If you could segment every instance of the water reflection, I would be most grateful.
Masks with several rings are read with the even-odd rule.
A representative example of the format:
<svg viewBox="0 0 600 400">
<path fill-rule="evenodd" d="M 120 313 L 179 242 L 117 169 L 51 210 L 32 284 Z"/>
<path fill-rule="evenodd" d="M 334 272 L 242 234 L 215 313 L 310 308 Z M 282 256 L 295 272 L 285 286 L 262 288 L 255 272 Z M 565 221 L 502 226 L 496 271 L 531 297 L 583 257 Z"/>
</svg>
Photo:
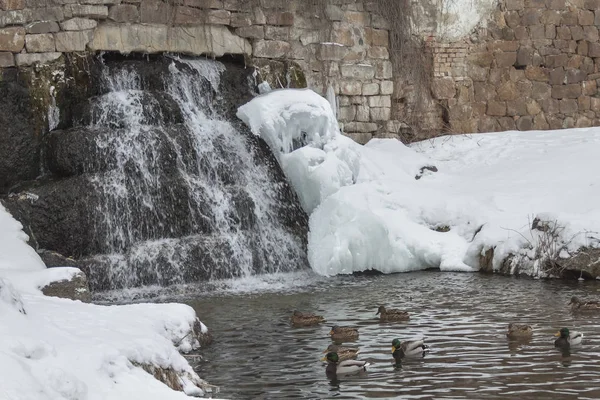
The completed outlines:
<svg viewBox="0 0 600 400">
<path fill-rule="evenodd" d="M 579 284 L 467 274 L 431 273 L 424 272 L 381 277 L 333 278 L 304 292 L 217 296 L 199 298 L 191 302 L 201 319 L 214 330 L 215 343 L 203 351 L 204 359 L 195 366 L 200 375 L 211 383 L 221 386 L 221 397 L 241 399 L 301 398 L 305 399 L 326 398 L 349 399 L 372 398 L 433 399 L 490 399 L 510 397 L 521 399 L 587 399 L 600 398 L 600 347 L 598 318 L 570 313 L 567 303 L 572 295 L 594 296 L 599 285 L 595 282 Z M 357 359 L 372 363 L 367 374 L 346 377 L 327 377 L 321 353 L 332 341 L 327 332 L 334 325 L 359 327 L 360 337 L 349 346 L 361 348 Z M 424 338 L 431 350 L 426 357 L 404 360 L 396 366 L 389 348 L 393 338 L 404 340 Z M 564 325 L 585 333 L 583 344 L 568 354 L 554 348 L 554 333 Z M 380 324 L 374 315 L 380 303 L 410 311 L 410 321 Z M 328 323 L 313 327 L 291 328 L 288 318 L 295 309 L 323 315 Z M 508 322 L 521 321 L 534 327 L 533 337 L 525 340 L 508 340 L 505 333 Z"/>
</svg>

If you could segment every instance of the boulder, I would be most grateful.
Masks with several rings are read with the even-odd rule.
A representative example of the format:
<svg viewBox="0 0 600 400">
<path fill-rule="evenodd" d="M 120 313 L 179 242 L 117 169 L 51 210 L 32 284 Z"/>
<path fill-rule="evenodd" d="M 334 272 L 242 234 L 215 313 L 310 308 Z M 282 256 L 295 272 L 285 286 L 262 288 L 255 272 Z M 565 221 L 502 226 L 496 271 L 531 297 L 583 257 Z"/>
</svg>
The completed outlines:
<svg viewBox="0 0 600 400">
<path fill-rule="evenodd" d="M 86 275 L 80 271 L 73 275 L 71 279 L 52 282 L 42 288 L 41 289 L 42 293 L 47 296 L 57 297 L 78 300 L 88 303 L 91 301 L 91 295 L 88 284 Z"/>
</svg>

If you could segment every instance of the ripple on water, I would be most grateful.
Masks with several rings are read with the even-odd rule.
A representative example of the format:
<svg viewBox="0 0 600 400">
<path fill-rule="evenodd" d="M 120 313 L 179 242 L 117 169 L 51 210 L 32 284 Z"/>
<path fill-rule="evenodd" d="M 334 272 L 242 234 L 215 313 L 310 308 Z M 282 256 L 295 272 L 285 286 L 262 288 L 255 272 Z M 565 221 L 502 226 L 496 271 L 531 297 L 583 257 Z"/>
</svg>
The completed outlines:
<svg viewBox="0 0 600 400">
<path fill-rule="evenodd" d="M 510 278 L 470 274 L 420 272 L 407 274 L 316 280 L 305 286 L 294 284 L 292 292 L 281 292 L 233 294 L 228 293 L 208 294 L 189 301 L 200 317 L 214 331 L 215 343 L 202 351 L 205 359 L 195 366 L 199 374 L 213 384 L 221 386 L 221 396 L 234 399 L 313 398 L 491 399 L 500 398 L 537 399 L 600 398 L 600 363 L 599 316 L 573 315 L 566 306 L 571 295 L 594 296 L 599 286 L 596 282 L 572 283 Z M 322 351 L 331 343 L 327 333 L 333 324 L 358 326 L 361 335 L 354 344 L 362 349 L 359 358 L 373 363 L 368 373 L 331 382 L 325 377 Z M 393 368 L 390 341 L 396 337 L 403 339 L 424 337 L 432 350 L 424 359 L 406 360 L 400 368 Z M 564 356 L 553 348 L 554 333 L 563 325 L 585 332 L 584 345 Z M 294 309 L 323 314 L 329 322 L 317 327 L 292 328 L 289 324 L 289 317 Z M 375 313 L 379 304 L 411 311 L 411 320 L 399 323 L 378 323 Z M 504 335 L 508 322 L 525 322 L 534 325 L 534 336 L 527 342 L 508 341 Z"/>
</svg>

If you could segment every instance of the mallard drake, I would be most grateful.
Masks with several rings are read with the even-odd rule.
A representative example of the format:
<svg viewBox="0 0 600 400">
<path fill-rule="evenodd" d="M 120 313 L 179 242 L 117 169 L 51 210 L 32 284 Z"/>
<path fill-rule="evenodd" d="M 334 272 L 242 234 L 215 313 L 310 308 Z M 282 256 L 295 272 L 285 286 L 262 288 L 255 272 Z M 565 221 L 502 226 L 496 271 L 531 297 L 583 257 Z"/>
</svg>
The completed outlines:
<svg viewBox="0 0 600 400">
<path fill-rule="evenodd" d="M 326 368 L 326 376 L 346 375 L 359 373 L 367 370 L 367 367 L 371 364 L 365 361 L 351 360 L 340 361 L 338 354 L 334 352 L 330 352 L 321 360 L 329 362 Z"/>
<path fill-rule="evenodd" d="M 522 324 L 509 323 L 507 330 L 507 337 L 513 339 L 524 339 L 529 338 L 533 335 L 533 330 L 530 325 Z"/>
<path fill-rule="evenodd" d="M 405 321 L 410 319 L 408 312 L 402 310 L 396 309 L 387 309 L 382 305 L 380 305 L 376 314 L 377 315 L 379 314 L 380 321 L 384 322 L 389 321 Z"/>
<path fill-rule="evenodd" d="M 395 360 L 398 364 L 403 358 L 423 357 L 426 353 L 429 348 L 428 346 L 424 344 L 424 340 L 410 340 L 401 342 L 399 339 L 394 339 L 392 342 L 392 353 Z"/>
<path fill-rule="evenodd" d="M 585 311 L 600 311 L 600 302 L 596 301 L 584 301 L 575 296 L 572 296 L 570 301 L 569 304 L 570 305 L 572 310 Z"/>
<path fill-rule="evenodd" d="M 554 343 L 555 347 L 562 349 L 567 350 L 572 346 L 575 346 L 581 344 L 583 337 L 583 333 L 574 331 L 571 331 L 567 328 L 563 328 L 553 336 L 558 336 Z"/>
<path fill-rule="evenodd" d="M 333 326 L 329 333 L 332 339 L 332 340 L 340 342 L 345 341 L 352 341 L 357 340 L 359 336 L 358 329 L 351 327 L 347 327 Z"/>
<path fill-rule="evenodd" d="M 315 325 L 326 321 L 323 316 L 317 315 L 310 313 L 303 313 L 296 310 L 293 313 L 291 320 L 292 325 L 299 326 L 308 326 Z"/>
<path fill-rule="evenodd" d="M 358 348 L 346 347 L 338 346 L 334 344 L 330 344 L 326 350 L 322 353 L 338 353 L 339 361 L 343 361 L 351 359 L 355 359 L 360 351 Z"/>
</svg>

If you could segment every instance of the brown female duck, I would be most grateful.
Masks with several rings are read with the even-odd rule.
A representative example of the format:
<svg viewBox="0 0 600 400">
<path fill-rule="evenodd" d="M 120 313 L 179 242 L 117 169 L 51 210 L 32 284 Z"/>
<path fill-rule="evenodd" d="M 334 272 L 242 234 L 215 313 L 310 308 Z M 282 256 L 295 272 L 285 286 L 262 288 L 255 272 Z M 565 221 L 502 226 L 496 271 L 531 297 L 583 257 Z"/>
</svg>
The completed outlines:
<svg viewBox="0 0 600 400">
<path fill-rule="evenodd" d="M 386 309 L 382 304 L 378 309 L 376 315 L 379 314 L 380 321 L 383 322 L 401 321 L 405 321 L 410 319 L 409 313 L 405 311 L 397 309 Z"/>
<path fill-rule="evenodd" d="M 329 333 L 332 339 L 337 342 L 350 341 L 357 340 L 359 336 L 357 328 L 348 327 L 333 326 Z"/>
<path fill-rule="evenodd" d="M 337 353 L 340 361 L 348 360 L 351 359 L 355 359 L 360 351 L 358 348 L 338 346 L 334 344 L 330 344 L 326 350 L 322 353 Z"/>
<path fill-rule="evenodd" d="M 317 315 L 310 313 L 303 313 L 296 310 L 293 313 L 291 320 L 292 325 L 297 326 L 309 326 L 316 325 L 320 323 L 325 322 L 324 316 Z"/>
</svg>

